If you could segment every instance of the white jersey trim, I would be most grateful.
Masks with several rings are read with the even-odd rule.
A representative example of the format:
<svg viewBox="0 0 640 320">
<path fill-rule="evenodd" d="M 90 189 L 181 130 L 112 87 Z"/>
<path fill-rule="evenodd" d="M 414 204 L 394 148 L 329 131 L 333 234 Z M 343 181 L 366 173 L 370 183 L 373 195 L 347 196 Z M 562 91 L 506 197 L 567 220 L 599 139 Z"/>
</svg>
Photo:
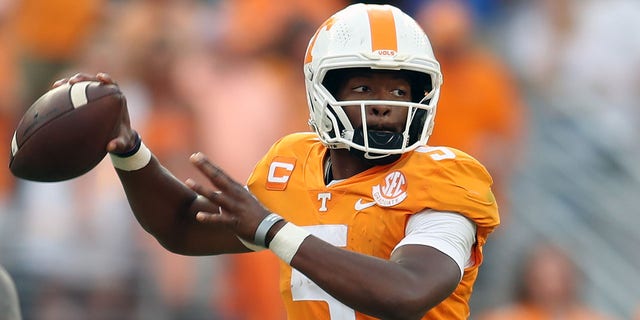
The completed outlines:
<svg viewBox="0 0 640 320">
<path fill-rule="evenodd" d="M 472 221 L 460 214 L 453 212 L 435 211 L 429 209 L 413 215 L 409 219 L 405 231 L 405 236 L 396 246 L 393 251 L 402 246 L 411 244 L 426 245 L 435 248 L 450 257 L 456 262 L 460 269 L 461 279 L 466 267 L 470 267 L 474 263 L 471 258 L 472 247 L 476 241 L 476 225 Z"/>
</svg>

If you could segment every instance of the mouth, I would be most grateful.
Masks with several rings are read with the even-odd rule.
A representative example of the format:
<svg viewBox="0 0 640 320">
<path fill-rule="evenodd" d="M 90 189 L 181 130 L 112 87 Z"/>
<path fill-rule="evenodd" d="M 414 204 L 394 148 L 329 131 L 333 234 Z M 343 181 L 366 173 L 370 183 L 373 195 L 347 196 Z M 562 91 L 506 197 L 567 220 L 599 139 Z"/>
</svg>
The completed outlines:
<svg viewBox="0 0 640 320">
<path fill-rule="evenodd" d="M 371 124 L 373 125 L 367 125 L 367 131 L 370 132 L 390 133 L 399 133 L 399 131 L 395 127 L 379 125 L 375 125 Z"/>
<path fill-rule="evenodd" d="M 382 150 L 395 150 L 399 148 L 402 148 L 404 139 L 402 134 L 388 127 L 379 127 L 366 131 L 366 139 L 362 128 L 355 130 L 352 142 L 365 148 L 364 150 L 356 148 L 351 148 L 350 152 L 364 159 L 369 163 L 375 165 L 379 165 L 388 164 L 398 159 L 401 155 L 397 154 L 390 154 L 386 152 L 372 152 L 371 149 Z"/>
</svg>

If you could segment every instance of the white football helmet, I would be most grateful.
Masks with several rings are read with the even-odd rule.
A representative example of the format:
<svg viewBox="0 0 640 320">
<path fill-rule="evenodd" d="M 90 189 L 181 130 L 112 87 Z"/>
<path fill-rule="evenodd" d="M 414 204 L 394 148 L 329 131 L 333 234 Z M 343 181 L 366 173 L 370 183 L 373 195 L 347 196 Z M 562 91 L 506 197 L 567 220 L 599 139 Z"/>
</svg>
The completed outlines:
<svg viewBox="0 0 640 320">
<path fill-rule="evenodd" d="M 310 113 L 309 124 L 316 132 L 322 142 L 330 148 L 344 148 L 364 154 L 365 159 L 372 160 L 386 158 L 395 154 L 392 158 L 397 159 L 399 155 L 426 144 L 433 128 L 434 118 L 442 80 L 439 64 L 435 58 L 428 37 L 414 19 L 397 8 L 389 5 L 353 4 L 336 13 L 322 24 L 310 41 L 307 48 L 304 66 L 305 82 Z M 363 68 L 390 70 L 403 70 L 418 75 L 411 85 L 414 96 L 412 102 L 384 101 L 382 103 L 390 106 L 405 107 L 409 110 L 404 132 L 396 134 L 396 139 L 377 139 L 366 129 L 366 122 L 363 115 L 363 128 L 354 128 L 343 109 L 343 106 L 360 105 L 362 116 L 367 105 L 380 105 L 382 101 L 337 101 L 327 87 L 327 74 L 333 70 Z M 376 143 L 375 140 L 386 141 L 395 140 L 395 143 Z"/>
</svg>

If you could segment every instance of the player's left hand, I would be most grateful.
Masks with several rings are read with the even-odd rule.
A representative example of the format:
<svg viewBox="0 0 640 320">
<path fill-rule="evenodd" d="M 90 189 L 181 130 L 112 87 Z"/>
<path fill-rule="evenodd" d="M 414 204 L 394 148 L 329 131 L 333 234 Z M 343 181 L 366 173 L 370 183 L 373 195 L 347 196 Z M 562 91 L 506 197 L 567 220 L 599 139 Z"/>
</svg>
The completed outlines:
<svg viewBox="0 0 640 320">
<path fill-rule="evenodd" d="M 218 191 L 198 183 L 192 179 L 188 179 L 186 183 L 193 191 L 205 197 L 214 204 L 220 207 L 220 213 L 202 212 L 198 212 L 196 216 L 197 220 L 203 223 L 222 224 L 226 226 L 238 236 L 253 243 L 256 230 L 261 221 L 270 213 L 244 186 L 235 181 L 219 168 L 210 162 L 203 153 L 196 153 L 190 157 L 190 161 L 204 174 Z"/>
</svg>

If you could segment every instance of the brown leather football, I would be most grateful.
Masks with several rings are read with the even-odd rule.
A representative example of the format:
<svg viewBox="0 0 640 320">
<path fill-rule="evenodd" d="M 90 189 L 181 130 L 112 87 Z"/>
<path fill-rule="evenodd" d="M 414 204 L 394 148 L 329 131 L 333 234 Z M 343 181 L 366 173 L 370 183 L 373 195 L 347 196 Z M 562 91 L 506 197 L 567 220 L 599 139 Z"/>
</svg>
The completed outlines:
<svg viewBox="0 0 640 320">
<path fill-rule="evenodd" d="M 28 180 L 44 182 L 53 182 L 71 179 L 84 174 L 92 169 L 106 156 L 106 144 L 116 136 L 121 115 L 124 109 L 125 99 L 118 86 L 94 81 L 83 81 L 72 85 L 65 84 L 48 91 L 30 106 L 18 124 L 11 141 L 10 170 L 17 177 Z"/>
</svg>

